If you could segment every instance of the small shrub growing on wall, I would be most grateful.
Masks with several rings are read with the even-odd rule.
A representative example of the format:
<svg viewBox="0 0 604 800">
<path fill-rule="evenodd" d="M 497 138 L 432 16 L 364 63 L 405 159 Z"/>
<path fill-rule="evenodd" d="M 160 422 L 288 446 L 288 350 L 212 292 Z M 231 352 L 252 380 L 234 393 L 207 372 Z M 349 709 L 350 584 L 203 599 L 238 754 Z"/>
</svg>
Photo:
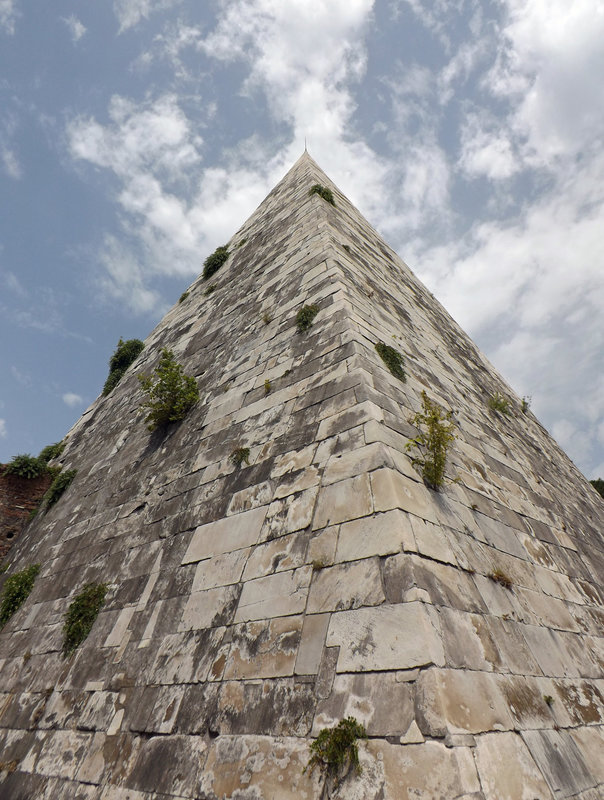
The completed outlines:
<svg viewBox="0 0 604 800">
<path fill-rule="evenodd" d="M 13 614 L 23 605 L 33 588 L 37 574 L 39 573 L 40 568 L 40 564 L 34 564 L 13 575 L 6 579 L 0 603 L 0 629 L 4 626 Z"/>
<path fill-rule="evenodd" d="M 219 270 L 227 260 L 230 254 L 227 246 L 219 246 L 214 252 L 205 259 L 203 270 L 203 279 L 206 280 Z"/>
<path fill-rule="evenodd" d="M 420 434 L 405 445 L 407 450 L 418 449 L 421 455 L 412 458 L 413 463 L 420 466 L 424 482 L 432 489 L 438 490 L 443 486 L 445 471 L 447 452 L 451 442 L 455 439 L 454 426 L 450 421 L 452 416 L 452 411 L 445 411 L 429 399 L 426 393 L 422 390 L 422 402 L 423 410 L 415 414 L 409 421 L 420 429 Z"/>
<path fill-rule="evenodd" d="M 335 203 L 332 191 L 330 189 L 319 184 L 314 184 L 309 191 L 309 195 L 317 194 L 324 200 L 334 206 L 335 206 Z"/>
<path fill-rule="evenodd" d="M 83 589 L 72 601 L 64 617 L 63 633 L 64 637 L 62 650 L 64 657 L 69 656 L 88 636 L 99 613 L 104 603 L 108 587 L 105 583 L 89 583 Z"/>
<path fill-rule="evenodd" d="M 39 459 L 28 454 L 19 454 L 13 457 L 5 469 L 5 474 L 28 479 L 34 479 L 46 472 L 46 464 Z"/>
<path fill-rule="evenodd" d="M 250 449 L 246 447 L 244 448 L 237 448 L 231 453 L 230 458 L 231 462 L 237 467 L 241 467 L 243 463 L 249 465 Z"/>
<path fill-rule="evenodd" d="M 350 716 L 341 720 L 336 727 L 329 729 L 324 727 L 310 746 L 311 757 L 305 769 L 312 770 L 316 767 L 337 787 L 353 768 L 358 775 L 362 772 L 359 761 L 357 740 L 368 737 L 365 728 L 354 717 Z"/>
<path fill-rule="evenodd" d="M 310 328 L 315 318 L 319 311 L 319 305 L 314 304 L 304 306 L 297 312 L 296 319 L 296 324 L 299 332 L 304 332 Z"/>
<path fill-rule="evenodd" d="M 47 508 L 50 507 L 56 503 L 69 486 L 78 472 L 75 470 L 67 470 L 58 473 L 45 494 L 43 498 Z"/>
<path fill-rule="evenodd" d="M 64 449 L 64 443 L 65 442 L 62 441 L 49 445 L 43 448 L 38 457 L 39 460 L 45 464 L 46 464 L 51 460 L 58 458 L 62 453 Z"/>
<path fill-rule="evenodd" d="M 161 351 L 160 361 L 154 372 L 154 376 L 139 375 L 139 381 L 148 398 L 141 404 L 140 409 L 149 411 L 145 418 L 149 430 L 153 431 L 170 423 L 182 419 L 193 406 L 198 402 L 199 392 L 195 379 L 184 374 L 183 367 L 176 362 L 172 351 L 165 348 Z"/>
<path fill-rule="evenodd" d="M 509 415 L 512 411 L 511 404 L 508 398 L 496 391 L 489 399 L 488 403 L 491 410 L 499 412 L 505 415 Z"/>
<path fill-rule="evenodd" d="M 402 354 L 394 348 L 380 341 L 375 346 L 376 351 L 393 376 L 394 376 L 402 381 L 406 381 L 406 375 L 403 366 L 404 362 Z"/>
<path fill-rule="evenodd" d="M 109 374 L 103 388 L 102 394 L 105 396 L 111 392 L 119 382 L 128 368 L 136 359 L 144 348 L 143 342 L 138 339 L 133 339 L 125 341 L 120 337 L 118 344 L 115 351 L 109 361 Z"/>
</svg>

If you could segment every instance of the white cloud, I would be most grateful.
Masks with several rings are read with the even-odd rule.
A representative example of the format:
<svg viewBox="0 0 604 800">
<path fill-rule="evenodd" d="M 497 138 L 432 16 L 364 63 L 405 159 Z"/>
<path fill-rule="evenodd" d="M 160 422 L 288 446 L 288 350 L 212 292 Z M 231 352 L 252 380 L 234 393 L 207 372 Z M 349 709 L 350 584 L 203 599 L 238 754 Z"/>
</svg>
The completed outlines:
<svg viewBox="0 0 604 800">
<path fill-rule="evenodd" d="M 470 177 L 485 176 L 491 179 L 502 179 L 512 177 L 519 169 L 519 165 L 513 149 L 511 138 L 506 131 L 501 129 L 501 121 L 495 117 L 487 114 L 469 113 L 463 124 L 461 134 L 462 142 L 459 166 Z"/>
<path fill-rule="evenodd" d="M 16 180 L 20 179 L 22 176 L 22 170 L 20 164 L 14 151 L 4 145 L 0 145 L 0 159 L 5 172 L 8 176 Z"/>
<path fill-rule="evenodd" d="M 120 26 L 118 31 L 121 33 L 130 28 L 135 26 L 143 19 L 148 19 L 154 13 L 159 11 L 168 9 L 178 4 L 182 0 L 114 0 L 113 7 Z"/>
<path fill-rule="evenodd" d="M 83 23 L 72 14 L 68 17 L 63 19 L 70 33 L 73 42 L 76 43 L 83 37 L 87 30 Z"/>
<path fill-rule="evenodd" d="M 80 395 L 71 392 L 67 392 L 62 395 L 63 402 L 68 406 L 73 408 L 74 407 L 83 404 L 83 399 Z"/>
<path fill-rule="evenodd" d="M 6 423 L 5 419 L 1 418 L 0 419 L 0 438 L 5 438 L 7 435 L 7 430 Z"/>
<path fill-rule="evenodd" d="M 28 387 L 32 385 L 32 379 L 30 375 L 24 372 L 23 372 L 13 365 L 11 367 L 11 373 L 17 382 L 24 387 Z"/>
<path fill-rule="evenodd" d="M 15 6 L 14 0 L 0 0 L 0 26 L 8 35 L 13 35 L 15 31 L 15 27 L 16 19 L 19 15 Z"/>
</svg>

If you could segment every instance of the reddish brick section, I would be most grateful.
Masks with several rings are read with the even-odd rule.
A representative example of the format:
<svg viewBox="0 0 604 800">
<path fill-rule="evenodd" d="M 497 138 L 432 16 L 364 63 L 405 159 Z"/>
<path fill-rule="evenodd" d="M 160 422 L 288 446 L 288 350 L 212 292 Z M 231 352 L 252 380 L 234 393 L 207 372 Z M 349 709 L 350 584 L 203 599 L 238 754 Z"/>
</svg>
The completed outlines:
<svg viewBox="0 0 604 800">
<path fill-rule="evenodd" d="M 29 517 L 30 511 L 37 506 L 52 480 L 51 476 L 45 475 L 32 479 L 27 479 L 4 474 L 5 465 L 0 465 L 0 560 L 5 557 L 18 537 Z"/>
</svg>

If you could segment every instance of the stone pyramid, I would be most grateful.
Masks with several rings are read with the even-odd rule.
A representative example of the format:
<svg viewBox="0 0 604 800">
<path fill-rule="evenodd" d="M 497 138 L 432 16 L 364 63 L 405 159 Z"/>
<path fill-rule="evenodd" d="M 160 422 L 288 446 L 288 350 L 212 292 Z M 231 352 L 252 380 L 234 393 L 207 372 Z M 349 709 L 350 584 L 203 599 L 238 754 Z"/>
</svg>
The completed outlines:
<svg viewBox="0 0 604 800">
<path fill-rule="evenodd" d="M 11 552 L 8 576 L 35 562 L 41 565 L 33 592 L 0 632 L 0 800 L 147 800 L 159 798 L 210 800 L 453 800 L 542 800 L 604 797 L 603 503 L 598 495 L 462 331 L 306 152 L 228 243 L 230 258 L 210 280 L 197 279 L 146 340 L 144 350 L 109 397 L 99 397 L 68 434 L 61 464 L 78 475 L 57 504 L 34 519 Z M 141 416 L 138 374 L 154 370 L 162 348 L 169 348 L 200 387 L 200 400 L 181 422 L 150 434 Z M 448 451 L 445 483 L 439 492 L 427 487 L 409 444 L 422 426 L 409 421 L 422 409 L 422 392 L 442 409 L 451 409 L 456 436 Z M 106 601 L 87 638 L 70 657 L 62 658 L 63 619 L 72 598 L 89 582 L 109 583 Z M 306 770 L 314 738 L 351 716 L 369 736 L 357 742 L 361 773 L 347 760 L 354 748 L 340 750 L 345 764 Z M 406 381 L 393 376 L 375 349 L 379 341 L 403 354 Z M 296 312 L 313 303 L 320 309 L 307 331 L 297 331 Z M 332 190 L 336 206 L 308 190 L 317 183 Z M 509 401 L 511 414 L 489 407 L 493 397 Z"/>
</svg>

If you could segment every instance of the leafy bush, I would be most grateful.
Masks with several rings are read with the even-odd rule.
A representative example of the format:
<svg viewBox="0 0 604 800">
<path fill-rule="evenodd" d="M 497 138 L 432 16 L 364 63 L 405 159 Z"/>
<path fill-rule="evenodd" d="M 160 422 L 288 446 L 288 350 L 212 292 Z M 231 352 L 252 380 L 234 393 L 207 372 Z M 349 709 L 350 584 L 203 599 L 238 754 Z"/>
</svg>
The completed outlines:
<svg viewBox="0 0 604 800">
<path fill-rule="evenodd" d="M 139 380 L 143 390 L 147 394 L 147 398 L 141 405 L 141 410 L 148 409 L 145 421 L 149 430 L 153 431 L 170 423 L 182 419 L 191 408 L 198 402 L 199 393 L 195 379 L 184 374 L 183 367 L 176 362 L 172 351 L 165 348 L 161 352 L 159 364 L 154 371 L 154 376 L 139 375 Z"/>
<path fill-rule="evenodd" d="M 319 184 L 314 184 L 309 191 L 309 195 L 317 194 L 324 200 L 329 203 L 335 206 L 335 203 L 332 191 L 330 189 Z"/>
<path fill-rule="evenodd" d="M 40 564 L 34 564 L 7 578 L 3 589 L 2 598 L 0 604 L 0 629 L 4 626 L 13 614 L 23 605 L 33 588 L 37 574 L 39 573 L 40 568 Z"/>
<path fill-rule="evenodd" d="M 590 480 L 591 484 L 600 495 L 604 498 L 604 480 L 601 478 Z"/>
<path fill-rule="evenodd" d="M 143 342 L 138 339 L 133 339 L 125 341 L 120 337 L 118 344 L 114 353 L 109 360 L 109 374 L 103 388 L 102 394 L 105 396 L 111 392 L 119 382 L 128 368 L 136 359 L 144 348 Z"/>
<path fill-rule="evenodd" d="M 218 246 L 214 252 L 205 259 L 203 271 L 203 279 L 206 280 L 219 270 L 227 260 L 230 254 L 227 246 Z"/>
<path fill-rule="evenodd" d="M 77 470 L 66 470 L 58 473 L 43 497 L 43 500 L 48 508 L 55 504 L 69 486 L 77 473 Z"/>
<path fill-rule="evenodd" d="M 62 650 L 65 658 L 71 654 L 88 636 L 99 613 L 104 603 L 108 587 L 105 583 L 89 583 L 83 589 L 72 601 L 64 617 L 63 633 L 64 637 Z"/>
<path fill-rule="evenodd" d="M 510 400 L 498 392 L 495 392 L 489 399 L 488 403 L 491 410 L 499 412 L 505 415 L 511 414 L 512 409 Z"/>
<path fill-rule="evenodd" d="M 500 569 L 495 569 L 486 577 L 488 577 L 495 582 L 499 583 L 502 586 L 507 589 L 511 589 L 513 585 L 512 581 L 507 575 L 507 574 Z"/>
<path fill-rule="evenodd" d="M 304 306 L 297 312 L 296 319 L 296 324 L 299 332 L 305 332 L 312 324 L 319 311 L 319 305 L 314 304 Z"/>
<path fill-rule="evenodd" d="M 340 782 L 353 767 L 358 775 L 362 771 L 359 762 L 357 739 L 368 738 L 365 728 L 354 717 L 350 716 L 341 720 L 335 728 L 330 729 L 324 728 L 310 746 L 312 755 L 305 769 L 313 770 L 317 766 L 327 777 L 331 777 L 336 783 Z"/>
<path fill-rule="evenodd" d="M 450 443 L 455 439 L 454 426 L 450 421 L 452 415 L 451 411 L 445 411 L 436 404 L 431 402 L 426 393 L 422 390 L 422 401 L 423 411 L 418 412 L 408 421 L 420 429 L 419 435 L 406 444 L 406 450 L 417 449 L 423 454 L 412 459 L 413 463 L 420 466 L 424 482 L 432 489 L 438 490 L 443 486 L 447 453 Z M 426 430 L 421 430 L 422 425 Z"/>
<path fill-rule="evenodd" d="M 46 464 L 39 459 L 28 454 L 18 454 L 13 457 L 5 469 L 5 474 L 28 479 L 33 479 L 38 477 L 46 471 Z"/>
<path fill-rule="evenodd" d="M 179 304 L 185 301 L 188 297 L 190 293 L 188 292 L 190 291 L 186 291 L 181 294 L 181 295 L 178 302 L 179 302 Z"/>
<path fill-rule="evenodd" d="M 241 467 L 243 463 L 249 464 L 250 449 L 246 447 L 244 448 L 237 448 L 231 453 L 230 458 L 231 462 L 237 467 Z"/>
<path fill-rule="evenodd" d="M 392 347 L 380 341 L 375 346 L 376 351 L 393 376 L 394 376 L 402 381 L 406 381 L 406 375 L 403 366 L 404 362 L 402 354 Z"/>
<path fill-rule="evenodd" d="M 43 448 L 38 457 L 39 460 L 45 464 L 47 464 L 49 461 L 59 457 L 62 453 L 64 449 L 64 443 L 65 442 L 62 441 L 49 445 Z"/>
</svg>

